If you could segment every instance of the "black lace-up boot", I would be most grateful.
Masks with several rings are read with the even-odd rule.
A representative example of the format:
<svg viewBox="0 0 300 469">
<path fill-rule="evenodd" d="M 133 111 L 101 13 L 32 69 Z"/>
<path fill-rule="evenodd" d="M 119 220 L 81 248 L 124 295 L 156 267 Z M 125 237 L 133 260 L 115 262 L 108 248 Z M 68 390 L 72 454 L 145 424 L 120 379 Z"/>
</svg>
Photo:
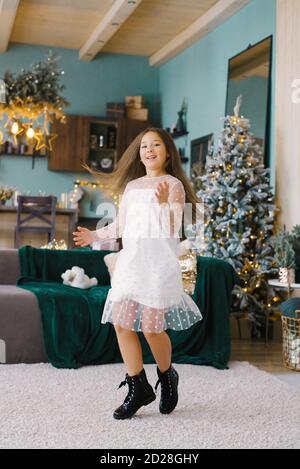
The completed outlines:
<svg viewBox="0 0 300 469">
<path fill-rule="evenodd" d="M 149 404 L 156 399 L 156 395 L 153 390 L 152 386 L 148 383 L 144 368 L 139 374 L 131 377 L 127 373 L 125 380 L 120 383 L 119 388 L 127 384 L 129 387 L 129 391 L 122 405 L 116 409 L 113 415 L 114 419 L 124 419 L 131 418 L 137 411 L 140 407 L 145 406 Z"/>
<path fill-rule="evenodd" d="M 160 382 L 161 385 L 161 398 L 159 406 L 159 409 L 162 414 L 168 414 L 172 412 L 175 408 L 177 404 L 178 400 L 178 387 L 179 377 L 177 371 L 170 365 L 169 369 L 162 374 L 157 366 L 158 381 L 155 386 L 155 392 Z"/>
</svg>

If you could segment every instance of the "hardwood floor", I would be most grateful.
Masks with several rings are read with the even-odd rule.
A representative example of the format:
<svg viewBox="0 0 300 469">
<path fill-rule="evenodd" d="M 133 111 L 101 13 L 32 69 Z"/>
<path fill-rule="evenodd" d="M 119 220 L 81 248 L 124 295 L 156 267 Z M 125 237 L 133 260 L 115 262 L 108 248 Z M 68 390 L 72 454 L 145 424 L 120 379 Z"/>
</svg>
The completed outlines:
<svg viewBox="0 0 300 469">
<path fill-rule="evenodd" d="M 244 340 L 234 339 L 232 342 L 232 348 L 231 361 L 246 361 L 252 364 L 258 368 L 270 373 L 296 373 L 284 367 L 282 357 L 282 341 L 269 341 L 267 346 L 264 341 L 256 340 Z"/>
</svg>

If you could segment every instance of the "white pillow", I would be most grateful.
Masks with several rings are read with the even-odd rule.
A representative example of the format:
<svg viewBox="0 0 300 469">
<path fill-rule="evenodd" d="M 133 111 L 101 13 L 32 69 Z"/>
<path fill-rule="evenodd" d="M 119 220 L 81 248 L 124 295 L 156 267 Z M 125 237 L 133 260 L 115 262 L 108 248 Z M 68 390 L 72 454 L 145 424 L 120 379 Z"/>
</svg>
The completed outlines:
<svg viewBox="0 0 300 469">
<path fill-rule="evenodd" d="M 117 259 L 118 255 L 120 251 L 118 252 L 116 252 L 110 253 L 104 256 L 104 261 L 107 267 L 111 278 L 112 278 L 113 273 Z"/>
<path fill-rule="evenodd" d="M 116 252 L 110 253 L 104 256 L 104 261 L 108 269 L 111 279 L 113 274 L 118 255 L 120 251 Z M 179 250 L 178 257 L 180 257 L 189 254 L 190 250 L 190 243 L 188 239 L 185 240 L 179 243 Z"/>
</svg>

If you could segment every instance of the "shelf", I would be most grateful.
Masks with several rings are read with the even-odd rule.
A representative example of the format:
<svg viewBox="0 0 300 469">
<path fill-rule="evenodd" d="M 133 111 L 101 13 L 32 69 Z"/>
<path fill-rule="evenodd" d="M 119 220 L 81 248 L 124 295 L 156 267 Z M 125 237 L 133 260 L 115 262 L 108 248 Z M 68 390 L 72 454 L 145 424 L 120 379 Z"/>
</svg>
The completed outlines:
<svg viewBox="0 0 300 469">
<path fill-rule="evenodd" d="M 286 288 L 290 287 L 290 289 L 300 289 L 300 283 L 290 283 L 290 285 L 287 284 L 289 283 L 285 283 L 281 282 L 277 279 L 271 279 L 267 281 L 270 286 L 281 288 L 284 289 L 288 289 Z"/>
<path fill-rule="evenodd" d="M 185 136 L 189 134 L 189 132 L 185 131 L 183 132 L 178 132 L 170 133 L 171 137 L 174 139 Z"/>
<path fill-rule="evenodd" d="M 10 142 L 6 142 L 0 145 L 0 155 L 12 156 L 29 157 L 46 157 L 47 155 L 46 149 L 44 148 L 38 151 L 32 150 L 34 151 L 21 151 L 20 148 L 21 145 L 19 143 L 17 146 L 13 146 Z"/>
<path fill-rule="evenodd" d="M 115 152 L 118 150 L 115 148 L 99 148 L 93 149 L 95 148 L 90 148 L 90 152 Z"/>
</svg>

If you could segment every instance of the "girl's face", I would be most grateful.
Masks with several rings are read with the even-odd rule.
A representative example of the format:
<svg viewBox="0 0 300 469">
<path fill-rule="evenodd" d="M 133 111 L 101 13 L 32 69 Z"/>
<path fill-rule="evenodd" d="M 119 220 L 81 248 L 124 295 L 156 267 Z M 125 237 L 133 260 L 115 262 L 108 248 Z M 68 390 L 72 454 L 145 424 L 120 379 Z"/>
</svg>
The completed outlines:
<svg viewBox="0 0 300 469">
<path fill-rule="evenodd" d="M 145 165 L 147 171 L 154 171 L 156 172 L 165 170 L 165 165 L 167 158 L 167 154 L 166 147 L 163 141 L 159 135 L 155 132 L 150 131 L 145 134 L 142 139 L 140 149 L 140 155 L 142 163 Z"/>
</svg>

